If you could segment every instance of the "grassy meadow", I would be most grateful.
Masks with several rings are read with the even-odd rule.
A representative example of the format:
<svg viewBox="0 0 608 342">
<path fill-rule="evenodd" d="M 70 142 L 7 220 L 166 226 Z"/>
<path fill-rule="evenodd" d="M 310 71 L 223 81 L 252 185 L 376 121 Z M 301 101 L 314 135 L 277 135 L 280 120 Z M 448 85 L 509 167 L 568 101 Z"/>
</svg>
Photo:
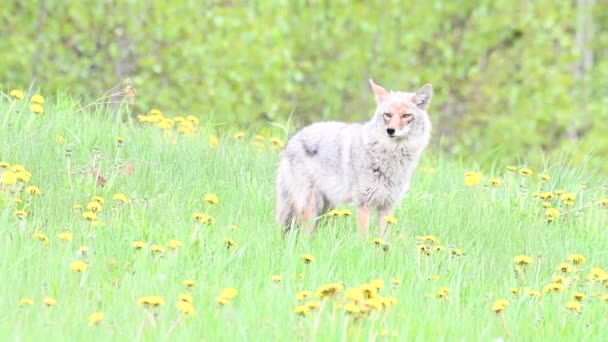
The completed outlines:
<svg viewBox="0 0 608 342">
<path fill-rule="evenodd" d="M 280 150 L 291 131 L 270 125 L 259 130 L 231 126 L 229 122 L 207 122 L 204 118 L 153 110 L 141 115 L 112 122 L 113 112 L 106 106 L 92 106 L 79 110 L 81 104 L 63 95 L 20 99 L 0 92 L 0 276 L 6 283 L 0 289 L 0 337 L 4 340 L 159 340 L 252 341 L 483 340 L 603 340 L 608 334 L 608 230 L 608 189 L 605 178 L 579 164 L 548 160 L 543 167 L 531 167 L 521 162 L 480 169 L 474 155 L 460 161 L 449 160 L 434 150 L 427 151 L 413 180 L 410 192 L 396 210 L 390 241 L 362 240 L 357 233 L 353 206 L 327 216 L 314 236 L 284 235 L 274 220 L 274 176 Z"/>
</svg>

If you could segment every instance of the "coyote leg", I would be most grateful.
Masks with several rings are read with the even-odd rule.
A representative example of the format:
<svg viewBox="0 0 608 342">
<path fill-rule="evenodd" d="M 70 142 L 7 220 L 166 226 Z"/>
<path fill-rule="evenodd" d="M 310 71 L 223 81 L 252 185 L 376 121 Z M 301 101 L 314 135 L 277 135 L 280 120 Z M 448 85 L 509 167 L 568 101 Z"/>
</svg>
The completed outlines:
<svg viewBox="0 0 608 342">
<path fill-rule="evenodd" d="M 370 208 L 366 206 L 359 206 L 357 209 L 357 224 L 359 232 L 362 237 L 367 240 L 369 237 L 369 224 Z"/>
<path fill-rule="evenodd" d="M 304 231 L 306 234 L 310 234 L 314 231 L 316 227 L 316 223 L 314 219 L 315 219 L 317 215 L 315 211 L 316 203 L 316 193 L 313 189 L 311 192 L 303 212 L 302 219 L 302 223 L 304 226 Z"/>
</svg>

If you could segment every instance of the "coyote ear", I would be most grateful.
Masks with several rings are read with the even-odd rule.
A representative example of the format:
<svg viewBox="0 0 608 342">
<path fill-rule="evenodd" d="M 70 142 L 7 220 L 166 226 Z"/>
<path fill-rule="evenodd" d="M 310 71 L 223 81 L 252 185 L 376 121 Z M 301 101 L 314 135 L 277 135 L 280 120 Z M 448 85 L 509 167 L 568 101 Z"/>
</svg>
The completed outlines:
<svg viewBox="0 0 608 342">
<path fill-rule="evenodd" d="M 426 84 L 420 88 L 416 93 L 413 98 L 413 102 L 421 109 L 426 111 L 429 108 L 431 100 L 433 93 L 433 89 L 431 85 L 432 84 Z"/>
<path fill-rule="evenodd" d="M 370 78 L 369 81 L 371 87 L 375 95 L 375 99 L 378 104 L 382 102 L 388 94 L 388 92 L 382 87 L 378 85 Z"/>
</svg>

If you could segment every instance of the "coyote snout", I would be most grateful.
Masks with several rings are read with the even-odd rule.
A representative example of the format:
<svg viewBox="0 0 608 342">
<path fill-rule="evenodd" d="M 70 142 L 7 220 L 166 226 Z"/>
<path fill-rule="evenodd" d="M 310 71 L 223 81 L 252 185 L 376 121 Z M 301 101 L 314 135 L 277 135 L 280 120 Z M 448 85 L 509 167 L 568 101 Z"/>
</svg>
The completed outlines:
<svg viewBox="0 0 608 342">
<path fill-rule="evenodd" d="M 369 215 L 372 209 L 377 209 L 380 235 L 385 238 L 388 232 L 383 217 L 392 214 L 393 209 L 409 188 L 409 182 L 423 151 L 428 145 L 431 133 L 431 123 L 427 113 L 433 93 L 431 85 L 427 84 L 415 92 L 388 91 L 370 80 L 377 106 L 371 119 L 367 122 L 350 124 L 338 122 L 316 123 L 297 132 L 288 142 L 281 156 L 278 171 L 276 189 L 277 193 L 276 220 L 288 229 L 295 223 L 302 223 L 306 232 L 311 233 L 316 227 L 316 218 L 329 209 L 346 204 L 356 204 L 358 228 L 363 237 L 368 238 Z"/>
</svg>

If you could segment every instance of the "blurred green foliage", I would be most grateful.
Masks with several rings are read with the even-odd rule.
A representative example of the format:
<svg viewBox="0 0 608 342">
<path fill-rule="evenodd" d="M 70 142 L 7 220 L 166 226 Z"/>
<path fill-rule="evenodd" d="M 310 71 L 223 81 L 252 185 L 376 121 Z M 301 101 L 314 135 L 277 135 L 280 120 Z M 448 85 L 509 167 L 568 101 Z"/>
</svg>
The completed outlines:
<svg viewBox="0 0 608 342">
<path fill-rule="evenodd" d="M 44 93 L 65 92 L 84 95 L 84 99 L 93 99 L 126 78 L 131 78 L 137 91 L 134 115 L 156 106 L 168 114 L 210 116 L 218 122 L 239 125 L 286 121 L 290 117 L 301 124 L 321 119 L 364 120 L 369 116 L 374 103 L 366 82 L 369 77 L 390 89 L 413 90 L 430 81 L 435 87 L 432 114 L 437 140 L 446 151 L 462 156 L 481 154 L 481 162 L 499 159 L 514 161 L 517 156 L 540 163 L 541 150 L 551 153 L 569 152 L 577 160 L 595 150 L 598 165 L 608 153 L 608 100 L 605 95 L 608 88 L 608 13 L 605 0 L 539 1 L 323 1 L 212 1 L 116 0 L 76 2 L 59 0 L 15 1 L 5 3 L 0 10 L 2 89 L 27 88 L 34 79 Z"/>
</svg>

